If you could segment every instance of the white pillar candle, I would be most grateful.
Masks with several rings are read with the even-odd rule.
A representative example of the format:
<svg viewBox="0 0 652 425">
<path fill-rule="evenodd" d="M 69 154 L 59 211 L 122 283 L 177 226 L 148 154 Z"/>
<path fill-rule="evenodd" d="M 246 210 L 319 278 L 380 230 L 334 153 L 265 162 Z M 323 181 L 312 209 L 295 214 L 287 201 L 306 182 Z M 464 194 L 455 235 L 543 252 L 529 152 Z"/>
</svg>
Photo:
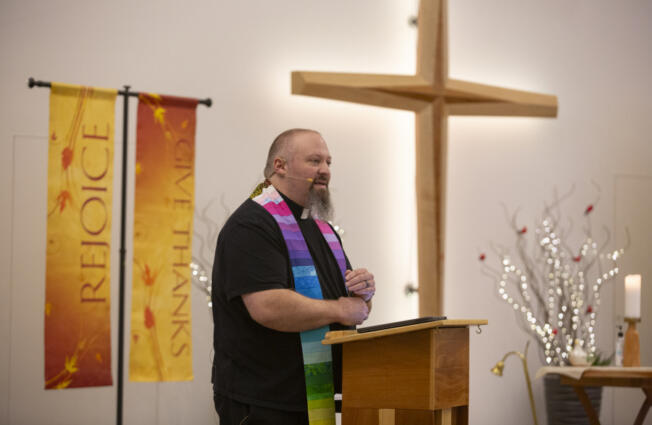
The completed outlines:
<svg viewBox="0 0 652 425">
<path fill-rule="evenodd" d="M 641 294 L 641 275 L 627 275 L 625 278 L 625 318 L 640 318 Z"/>
</svg>

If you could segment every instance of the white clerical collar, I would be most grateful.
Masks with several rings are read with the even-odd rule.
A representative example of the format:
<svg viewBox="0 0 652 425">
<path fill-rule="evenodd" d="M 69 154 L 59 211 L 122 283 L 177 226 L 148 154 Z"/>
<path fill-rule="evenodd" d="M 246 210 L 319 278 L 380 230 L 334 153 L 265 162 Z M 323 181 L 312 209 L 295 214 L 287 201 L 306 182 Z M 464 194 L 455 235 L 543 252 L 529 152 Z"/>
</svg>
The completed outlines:
<svg viewBox="0 0 652 425">
<path fill-rule="evenodd" d="M 301 219 L 308 219 L 310 216 L 310 210 L 307 208 L 303 208 L 302 214 L 301 215 Z"/>
</svg>

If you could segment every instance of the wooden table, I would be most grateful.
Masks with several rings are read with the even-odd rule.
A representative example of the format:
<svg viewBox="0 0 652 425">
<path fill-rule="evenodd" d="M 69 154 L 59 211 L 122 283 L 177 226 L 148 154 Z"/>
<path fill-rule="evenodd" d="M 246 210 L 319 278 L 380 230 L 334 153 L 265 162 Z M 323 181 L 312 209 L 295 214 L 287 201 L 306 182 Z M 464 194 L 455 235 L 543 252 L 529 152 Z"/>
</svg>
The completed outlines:
<svg viewBox="0 0 652 425">
<path fill-rule="evenodd" d="M 557 367 L 542 368 L 536 376 L 548 373 L 559 373 L 561 385 L 570 385 L 578 396 L 592 425 L 600 425 L 599 419 L 583 387 L 600 387 L 604 386 L 619 387 L 634 387 L 641 388 L 646 397 L 635 420 L 634 425 L 642 425 L 648 411 L 652 405 L 652 368 L 648 367 L 640 368 L 614 367 L 597 367 L 579 368 Z M 567 373 L 574 368 L 574 373 Z"/>
</svg>

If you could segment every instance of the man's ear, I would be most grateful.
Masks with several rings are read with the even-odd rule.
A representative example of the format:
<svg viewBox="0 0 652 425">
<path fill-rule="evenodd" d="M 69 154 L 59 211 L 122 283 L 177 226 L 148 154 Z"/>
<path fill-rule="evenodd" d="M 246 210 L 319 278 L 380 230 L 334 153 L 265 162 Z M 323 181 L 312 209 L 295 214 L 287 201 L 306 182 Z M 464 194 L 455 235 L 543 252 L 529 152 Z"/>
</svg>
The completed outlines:
<svg viewBox="0 0 652 425">
<path fill-rule="evenodd" d="M 273 164 L 274 168 L 274 173 L 283 176 L 287 173 L 287 163 L 284 159 L 280 157 L 276 157 L 274 160 Z"/>
</svg>

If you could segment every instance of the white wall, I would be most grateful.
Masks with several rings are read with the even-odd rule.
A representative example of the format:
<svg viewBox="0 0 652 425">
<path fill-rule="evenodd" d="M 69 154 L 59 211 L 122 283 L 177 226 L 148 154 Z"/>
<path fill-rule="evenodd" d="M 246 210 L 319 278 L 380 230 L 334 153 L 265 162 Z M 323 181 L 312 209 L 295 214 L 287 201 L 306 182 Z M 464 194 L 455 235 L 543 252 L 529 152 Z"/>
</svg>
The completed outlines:
<svg viewBox="0 0 652 425">
<path fill-rule="evenodd" d="M 267 147 L 276 133 L 293 126 L 318 128 L 324 134 L 334 158 L 332 183 L 338 223 L 346 230 L 344 245 L 354 264 L 371 268 L 380 286 L 370 323 L 406 318 L 415 315 L 414 299 L 403 296 L 403 285 L 414 278 L 413 116 L 409 113 L 289 95 L 291 69 L 409 74 L 414 72 L 416 31 L 407 25 L 408 17 L 416 13 L 417 1 L 379 0 L 194 2 L 153 1 L 131 2 L 4 0 L 0 4 L 0 182 L 0 253 L 0 423 L 19 424 L 59 423 L 114 423 L 115 387 L 58 391 L 42 391 L 44 262 L 45 172 L 48 90 L 26 88 L 27 77 L 109 87 L 131 84 L 134 90 L 213 98 L 213 108 L 198 107 L 197 156 L 197 206 L 222 197 L 228 209 L 234 210 L 259 179 Z M 529 227 L 556 186 L 561 192 L 576 183 L 575 197 L 567 205 L 568 211 L 594 201 L 593 179 L 602 189 L 593 225 L 610 225 L 618 243 L 623 244 L 622 226 L 628 224 L 639 253 L 623 264 L 622 273 L 641 272 L 649 283 L 652 271 L 641 251 L 650 246 L 643 236 L 651 214 L 629 214 L 633 208 L 651 208 L 649 185 L 616 177 L 632 174 L 649 183 L 652 89 L 648 78 L 652 73 L 652 3 L 596 1 L 457 1 L 449 4 L 450 74 L 453 78 L 556 94 L 561 104 L 557 120 L 521 118 L 454 118 L 450 119 L 445 313 L 451 317 L 488 318 L 490 322 L 481 335 L 471 334 L 471 424 L 529 423 L 530 417 L 520 369 L 510 363 L 503 379 L 490 375 L 487 369 L 507 351 L 522 348 L 528 338 L 516 327 L 512 313 L 497 299 L 492 283 L 480 274 L 476 256 L 492 241 L 508 244 L 511 239 L 499 202 L 520 212 Z M 193 301 L 195 382 L 184 384 L 126 384 L 125 423 L 215 423 L 209 384 L 211 325 L 202 294 L 196 291 Z M 620 287 L 605 288 L 598 343 L 607 352 L 613 345 L 613 320 L 622 312 Z M 639 393 L 607 390 L 601 419 L 606 425 L 634 421 L 625 399 L 641 398 Z M 644 288 L 642 363 L 652 365 L 652 353 L 643 328 L 649 320 L 650 291 Z M 113 339 L 117 323 L 117 248 L 113 255 Z M 534 382 L 541 422 L 545 416 L 541 382 Z M 540 364 L 535 349 L 530 356 L 532 374 Z M 222 207 L 212 208 L 219 223 L 225 218 Z"/>
</svg>

